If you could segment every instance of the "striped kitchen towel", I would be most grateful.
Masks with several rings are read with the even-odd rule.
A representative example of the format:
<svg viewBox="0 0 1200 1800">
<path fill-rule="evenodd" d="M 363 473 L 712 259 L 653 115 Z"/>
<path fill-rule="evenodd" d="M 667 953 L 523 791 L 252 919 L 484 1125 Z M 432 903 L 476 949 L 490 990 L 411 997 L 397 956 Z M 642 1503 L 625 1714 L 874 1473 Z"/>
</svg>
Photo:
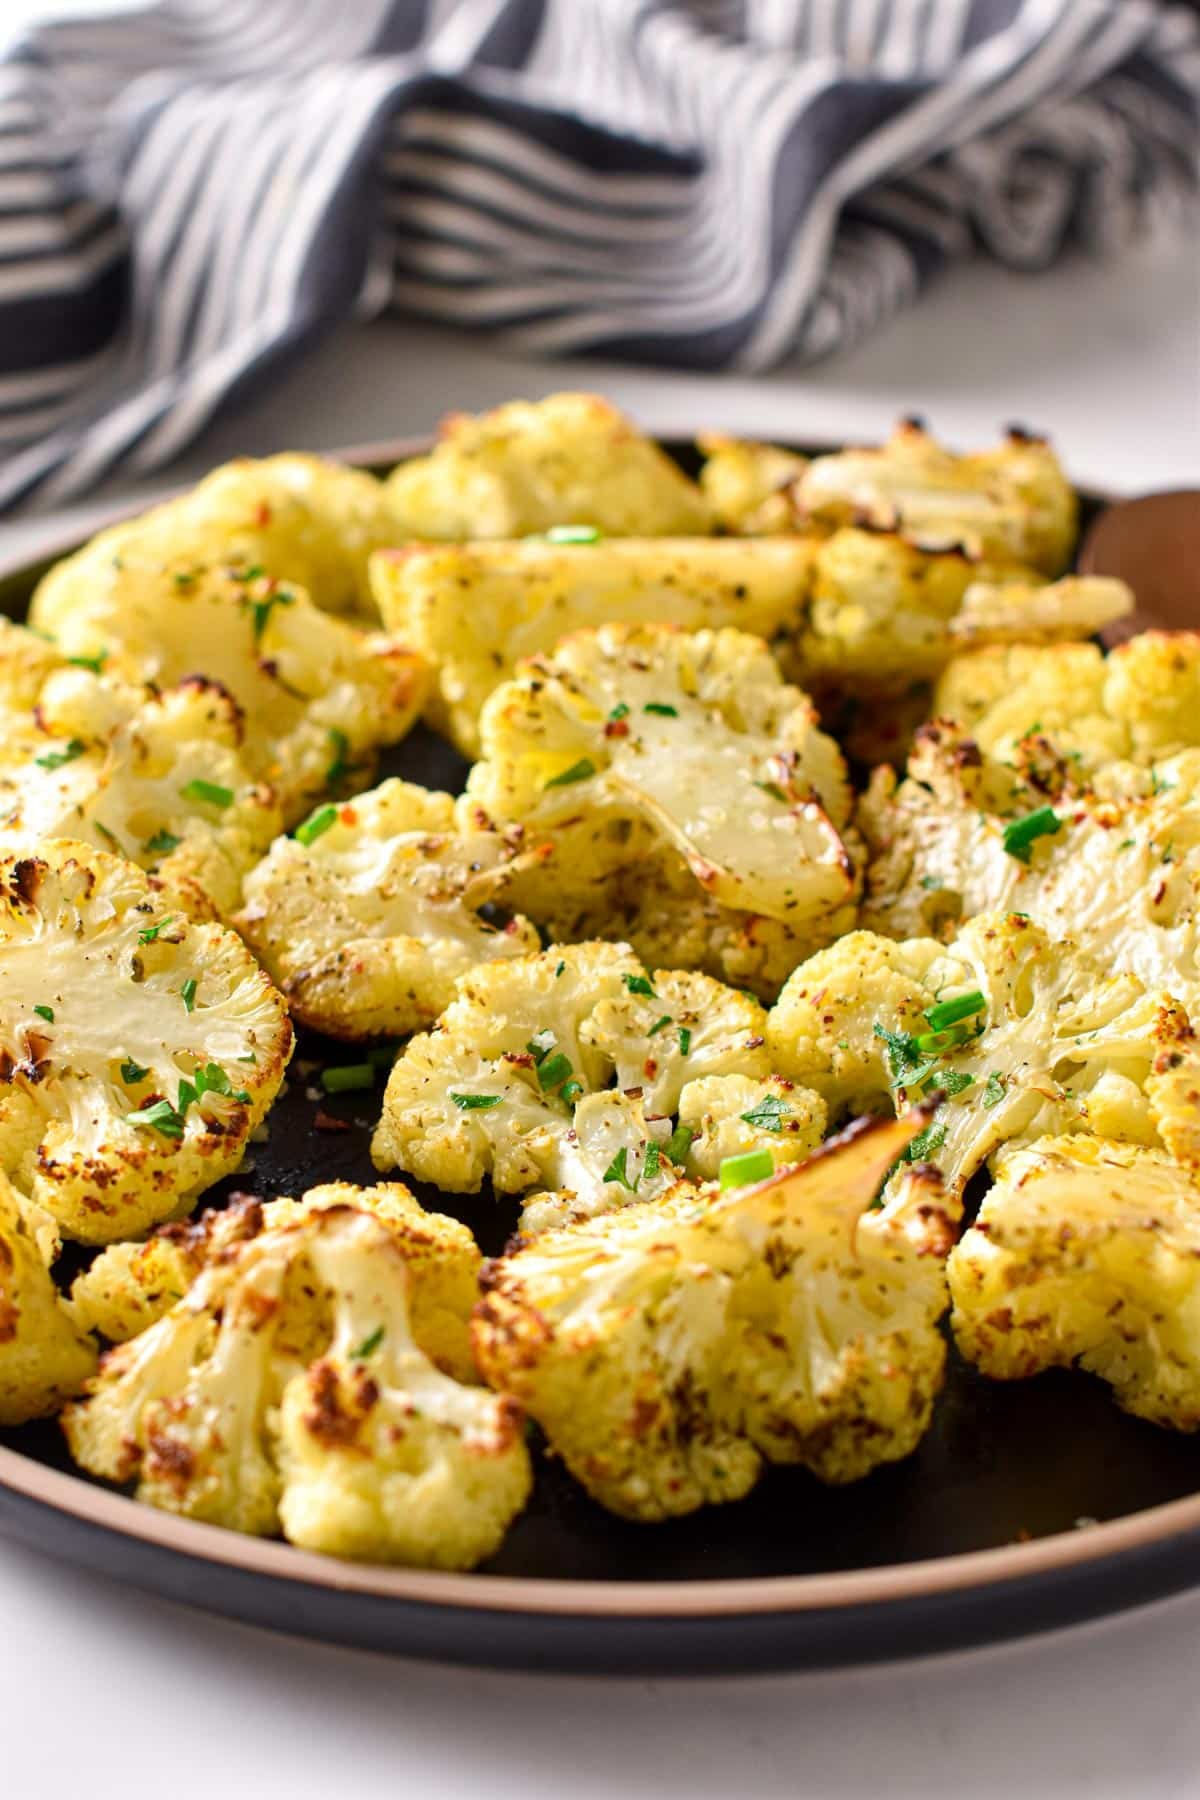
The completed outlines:
<svg viewBox="0 0 1200 1800">
<path fill-rule="evenodd" d="M 490 331 L 532 354 L 590 351 L 697 368 L 764 369 L 785 355 L 824 356 L 896 311 L 943 264 L 977 246 L 1012 267 L 1043 268 L 1072 240 L 1117 247 L 1150 219 L 1181 219 L 1196 167 L 1200 42 L 1194 13 L 1148 0 L 165 0 L 149 10 L 46 26 L 8 46 L 0 79 L 0 509 L 68 500 L 114 472 L 142 473 L 168 460 L 223 406 L 339 318 L 388 310 Z"/>
</svg>

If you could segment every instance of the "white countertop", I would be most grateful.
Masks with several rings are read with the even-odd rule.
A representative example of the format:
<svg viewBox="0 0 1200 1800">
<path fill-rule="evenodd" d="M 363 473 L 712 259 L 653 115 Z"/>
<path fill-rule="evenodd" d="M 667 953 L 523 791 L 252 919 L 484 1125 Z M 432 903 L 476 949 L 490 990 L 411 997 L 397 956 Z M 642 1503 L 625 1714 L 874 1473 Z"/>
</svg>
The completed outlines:
<svg viewBox="0 0 1200 1800">
<path fill-rule="evenodd" d="M 222 1623 L 57 1566 L 0 1542 L 0 1795 L 5 1800 L 110 1800 L 152 1790 L 170 1800 L 418 1797 L 429 1800 L 487 1793 L 491 1800 L 672 1796 L 952 1797 L 1183 1797 L 1200 1793 L 1200 1593 L 1077 1630 L 996 1649 L 859 1671 L 705 1682 L 590 1681 L 442 1669 L 333 1650 Z M 921 411 L 948 440 L 983 443 L 997 424 L 1016 419 L 1051 432 L 1077 478 L 1131 491 L 1200 481 L 1200 283 L 1196 259 L 1151 248 L 1111 268 L 1081 264 L 1032 280 L 975 267 L 949 276 L 918 308 L 854 352 L 819 367 L 756 379 L 699 377 L 605 364 L 530 365 L 458 336 L 393 324 L 344 330 L 251 407 L 215 426 L 168 478 L 177 482 L 234 453 L 337 444 L 428 430 L 442 412 L 568 385 L 597 386 L 661 432 L 704 424 L 764 435 L 872 437 L 903 411 Z M 0 525 L 0 556 L 30 549 L 62 520 Z"/>
</svg>

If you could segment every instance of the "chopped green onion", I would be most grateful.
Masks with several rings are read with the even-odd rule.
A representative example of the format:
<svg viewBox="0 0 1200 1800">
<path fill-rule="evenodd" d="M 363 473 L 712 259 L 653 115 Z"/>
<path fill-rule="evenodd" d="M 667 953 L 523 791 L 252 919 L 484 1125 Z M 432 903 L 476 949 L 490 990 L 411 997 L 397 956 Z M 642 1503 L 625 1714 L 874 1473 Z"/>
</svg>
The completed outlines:
<svg viewBox="0 0 1200 1800">
<path fill-rule="evenodd" d="M 670 717 L 678 717 L 678 709 L 673 705 L 667 703 L 651 702 L 645 704 L 643 709 L 646 713 L 657 716 Z"/>
<path fill-rule="evenodd" d="M 376 1353 L 384 1341 L 385 1333 L 385 1327 L 381 1323 L 351 1354 L 351 1361 L 364 1361 Z"/>
<path fill-rule="evenodd" d="M 630 709 L 629 705 L 624 702 L 618 702 L 611 710 L 607 716 L 609 722 L 618 722 L 628 716 Z"/>
<path fill-rule="evenodd" d="M 182 1138 L 184 1131 L 184 1120 L 168 1101 L 162 1099 L 149 1106 L 125 1115 L 126 1122 L 137 1127 L 149 1127 L 170 1138 Z"/>
<path fill-rule="evenodd" d="M 560 960 L 555 969 L 555 979 L 561 978 L 566 968 L 565 961 Z"/>
<path fill-rule="evenodd" d="M 973 1017 L 985 1009 L 986 1001 L 981 991 L 974 990 L 966 994 L 935 1005 L 927 1009 L 925 1015 L 931 1031 L 936 1033 L 962 1021 Z"/>
<path fill-rule="evenodd" d="M 564 1084 L 560 1091 L 560 1098 L 569 1105 L 574 1105 L 584 1092 L 583 1084 L 577 1078 L 573 1078 Z"/>
<path fill-rule="evenodd" d="M 539 1083 L 544 1092 L 562 1084 L 572 1073 L 572 1065 L 568 1057 L 561 1051 L 546 1058 L 538 1064 L 537 1071 Z"/>
<path fill-rule="evenodd" d="M 138 942 L 143 945 L 155 941 L 163 930 L 173 922 L 174 915 L 169 915 L 154 925 L 140 930 L 138 934 Z"/>
<path fill-rule="evenodd" d="M 547 780 L 543 785 L 547 789 L 569 785 L 592 777 L 596 772 L 595 764 L 587 757 L 581 759 L 559 774 Z"/>
<path fill-rule="evenodd" d="M 968 1025 L 961 1022 L 942 1031 L 920 1034 L 914 1040 L 917 1049 L 924 1055 L 939 1056 L 966 1043 L 974 1035 Z"/>
<path fill-rule="evenodd" d="M 53 1009 L 47 1005 L 37 1004 L 33 1009 L 36 1015 L 48 1022 L 53 1023 L 55 1015 Z"/>
<path fill-rule="evenodd" d="M 194 1010 L 194 1004 L 198 984 L 196 978 L 188 978 L 183 984 L 180 991 L 185 1010 L 190 1013 Z"/>
<path fill-rule="evenodd" d="M 327 785 L 335 786 L 341 782 L 349 771 L 350 765 L 348 760 L 349 740 L 344 732 L 335 728 L 331 728 L 328 735 L 335 752 L 333 760 L 326 771 L 325 780 Z"/>
<path fill-rule="evenodd" d="M 774 1162 L 770 1150 L 759 1150 L 725 1158 L 720 1162 L 718 1174 L 720 1190 L 725 1190 L 748 1186 L 770 1177 L 774 1172 Z"/>
<path fill-rule="evenodd" d="M 991 1071 L 988 1076 L 983 1095 L 982 1102 L 985 1109 L 991 1109 L 1003 1099 L 1005 1090 L 1004 1079 L 998 1071 Z"/>
<path fill-rule="evenodd" d="M 549 528 L 545 534 L 545 541 L 552 544 L 561 545 L 590 544 L 599 541 L 603 534 L 597 526 L 584 524 L 564 524 Z"/>
<path fill-rule="evenodd" d="M 651 1140 L 648 1144 L 644 1155 L 641 1179 L 647 1181 L 653 1179 L 658 1175 L 660 1160 L 660 1148 L 656 1140 Z"/>
<path fill-rule="evenodd" d="M 1055 834 L 1061 830 L 1062 821 L 1051 806 L 1045 805 L 1005 826 L 1003 837 L 1003 848 L 1008 854 L 1025 863 L 1030 861 L 1032 844 L 1040 837 Z"/>
<path fill-rule="evenodd" d="M 227 808 L 233 803 L 235 796 L 233 790 L 222 785 L 198 778 L 190 781 L 180 790 L 182 797 L 199 803 L 211 805 L 221 809 Z"/>
<path fill-rule="evenodd" d="M 296 828 L 295 837 L 303 846 L 309 847 L 336 823 L 338 816 L 338 807 L 331 803 L 317 808 L 303 823 Z"/>
<path fill-rule="evenodd" d="M 690 1051 L 692 1036 L 691 1030 L 686 1027 L 680 1027 L 678 1034 L 678 1039 L 680 1054 L 686 1057 Z"/>
<path fill-rule="evenodd" d="M 743 1121 L 755 1127 L 774 1133 L 780 1133 L 783 1129 L 783 1120 L 791 1115 L 791 1110 L 778 1095 L 767 1094 L 751 1110 L 739 1115 Z"/>
<path fill-rule="evenodd" d="M 131 1059 L 126 1058 L 119 1067 L 122 1079 L 127 1085 L 134 1085 L 143 1081 L 150 1072 L 148 1068 L 137 1064 Z"/>
<path fill-rule="evenodd" d="M 631 994 L 642 995 L 650 997 L 656 997 L 655 990 L 650 980 L 645 975 L 634 975 L 626 973 L 622 978 L 624 985 Z"/>
<path fill-rule="evenodd" d="M 147 854 L 167 854 L 177 848 L 182 841 L 179 837 L 164 829 L 159 831 L 145 843 L 144 849 Z"/>
<path fill-rule="evenodd" d="M 503 1097 L 499 1095 L 451 1092 L 449 1098 L 461 1111 L 488 1110 L 501 1104 Z"/>
<path fill-rule="evenodd" d="M 49 771 L 55 770 L 77 759 L 85 753 L 86 746 L 80 739 L 71 738 L 62 750 L 48 752 L 35 759 L 37 765 Z"/>
<path fill-rule="evenodd" d="M 637 1192 L 637 1181 L 630 1182 L 627 1172 L 627 1148 L 623 1145 L 616 1153 L 602 1177 L 604 1182 L 617 1182 L 631 1192 Z"/>
<path fill-rule="evenodd" d="M 675 1129 L 666 1144 L 664 1153 L 669 1160 L 677 1165 L 682 1164 L 690 1149 L 696 1133 L 687 1125 L 679 1124 Z"/>
<path fill-rule="evenodd" d="M 108 654 L 107 650 L 101 650 L 92 656 L 82 655 L 71 656 L 67 660 L 70 665 L 83 668 L 98 675 L 101 673 Z"/>
<path fill-rule="evenodd" d="M 375 1070 L 370 1062 L 326 1068 L 322 1071 L 320 1079 L 322 1088 L 328 1094 L 369 1089 L 375 1085 Z"/>
<path fill-rule="evenodd" d="M 647 1037 L 652 1037 L 656 1035 L 668 1025 L 672 1023 L 671 1015 L 662 1015 L 647 1032 Z"/>
</svg>

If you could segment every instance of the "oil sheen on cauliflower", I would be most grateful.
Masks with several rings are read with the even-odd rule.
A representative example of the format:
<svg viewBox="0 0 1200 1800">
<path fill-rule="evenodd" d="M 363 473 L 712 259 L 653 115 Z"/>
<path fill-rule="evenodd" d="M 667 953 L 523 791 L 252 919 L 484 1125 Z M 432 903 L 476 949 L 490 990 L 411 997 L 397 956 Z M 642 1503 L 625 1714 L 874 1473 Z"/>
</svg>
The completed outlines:
<svg viewBox="0 0 1200 1800">
<path fill-rule="evenodd" d="M 243 457 L 214 469 L 193 489 L 95 535 L 82 549 L 56 564 L 41 581 L 32 604 L 32 623 L 56 635 L 66 616 L 85 605 L 118 614 L 127 600 L 138 603 L 147 567 L 215 562 L 236 569 L 254 569 L 278 580 L 305 586 L 321 609 L 375 616 L 366 579 L 368 554 L 393 539 L 394 528 L 383 485 L 371 474 L 308 455 L 288 453 L 258 460 Z"/>
<path fill-rule="evenodd" d="M 778 447 L 709 433 L 701 435 L 697 442 L 705 457 L 699 482 L 720 527 L 728 532 L 755 537 L 798 533 L 798 520 L 793 488 L 808 466 L 808 458 Z"/>
<path fill-rule="evenodd" d="M 848 920 L 856 891 L 854 866 L 841 833 L 850 803 L 845 765 L 834 741 L 818 730 L 810 701 L 785 683 L 764 643 L 734 629 L 685 633 L 666 626 L 607 626 L 567 638 L 551 656 L 533 659 L 488 700 L 481 723 L 483 758 L 471 771 L 465 801 L 497 824 L 522 824 L 531 838 L 554 846 L 547 873 L 562 906 L 570 895 L 593 904 L 599 882 L 668 848 L 682 858 L 701 892 L 721 905 L 777 920 L 794 931 L 829 932 Z"/>
<path fill-rule="evenodd" d="M 395 542 L 406 538 L 437 540 L 510 539 L 564 525 L 592 526 L 611 536 L 691 536 L 711 530 L 711 515 L 703 495 L 666 454 L 607 401 L 594 394 L 562 392 L 537 402 L 515 401 L 478 416 L 454 414 L 444 419 L 434 452 L 398 465 L 386 482 Z"/>
<path fill-rule="evenodd" d="M 531 1479 L 520 1411 L 505 1395 L 461 1384 L 435 1367 L 417 1343 L 410 1316 L 411 1273 L 403 1243 L 372 1213 L 334 1203 L 304 1210 L 290 1223 L 264 1229 L 207 1264 L 181 1301 L 140 1334 L 107 1353 L 83 1400 L 68 1407 L 62 1417 L 72 1455 L 87 1471 L 113 1481 L 137 1480 L 138 1497 L 154 1506 L 263 1536 L 279 1530 L 302 1547 L 344 1556 L 457 1568 L 469 1567 L 493 1551 L 528 1495 Z"/>
<path fill-rule="evenodd" d="M 1185 1431 L 1200 1429 L 1200 1195 L 1193 1177 L 1159 1150 L 1101 1139 L 1047 1138 L 1004 1154 L 974 1226 L 953 1253 L 948 1266 L 955 1334 L 961 1353 L 992 1379 L 1021 1379 L 1055 1366 L 1077 1366 L 1108 1382 L 1122 1408 L 1163 1426 Z"/>
<path fill-rule="evenodd" d="M 593 542 L 559 543 L 540 538 L 449 546 L 415 545 L 380 553 L 372 560 L 372 581 L 387 629 L 427 658 L 437 671 L 429 715 L 470 757 L 479 753 L 479 717 L 487 697 L 529 656 L 549 651 L 568 633 L 613 622 L 670 622 L 690 631 L 731 625 L 767 639 L 796 632 L 806 606 L 814 545 L 800 537 L 757 543 L 727 538 L 599 538 Z"/>
<path fill-rule="evenodd" d="M 920 1114 L 910 1121 L 862 1122 L 806 1162 L 750 1187 L 726 1191 L 684 1182 L 664 1196 L 602 1219 L 549 1233 L 485 1268 L 485 1294 L 474 1325 L 476 1355 L 488 1381 L 518 1397 L 575 1476 L 607 1508 L 632 1519 L 659 1520 L 745 1495 L 767 1462 L 804 1464 L 826 1482 L 849 1482 L 912 1452 L 925 1431 L 942 1378 L 944 1346 L 936 1325 L 946 1305 L 944 1258 L 954 1235 L 935 1171 L 909 1170 L 885 1208 L 871 1210 L 881 1180 L 921 1127 Z"/>
<path fill-rule="evenodd" d="M 1133 973 L 1150 989 L 1167 991 L 1200 1017 L 1200 972 L 1197 965 L 1200 900 L 1200 751 L 1188 751 L 1158 764 L 1154 773 L 1126 764 L 1123 797 L 1065 796 L 1051 803 L 1029 778 L 984 760 L 969 740 L 946 728 L 927 728 L 899 785 L 890 769 L 877 769 L 857 817 L 872 854 L 861 921 L 865 927 L 899 937 L 953 931 L 958 921 L 986 911 L 1020 910 L 1055 937 L 1075 936 L 1107 973 Z M 1027 842 L 1016 841 L 1031 822 L 1040 832 Z"/>
<path fill-rule="evenodd" d="M 136 560 L 123 558 L 124 581 L 119 594 L 84 582 L 72 591 L 70 605 L 40 611 L 35 600 L 33 620 L 51 630 L 64 656 L 101 661 L 104 679 L 167 687 L 200 675 L 224 688 L 237 708 L 242 756 L 252 775 L 273 787 L 288 824 L 302 817 L 317 796 L 349 779 L 366 786 L 378 748 L 401 741 L 417 718 L 427 691 L 428 671 L 422 658 L 385 634 L 368 632 L 319 610 L 300 587 L 282 583 L 252 566 L 232 568 L 187 561 Z"/>
<path fill-rule="evenodd" d="M 237 1168 L 250 1135 L 278 1091 L 293 1041 L 284 1001 L 232 931 L 167 909 L 137 866 L 77 842 L 49 838 L 32 854 L 0 857 L 0 1166 L 23 1196 L 52 1216 L 65 1235 L 93 1245 L 140 1233 L 190 1204 L 200 1192 Z"/>
<path fill-rule="evenodd" d="M 461 980 L 456 997 L 432 1032 L 413 1038 L 393 1065 L 371 1153 L 379 1169 L 399 1168 L 451 1192 L 477 1192 L 488 1177 L 498 1192 L 541 1191 L 540 1227 L 552 1217 L 587 1216 L 637 1199 L 688 1164 L 691 1130 L 679 1137 L 672 1126 L 690 1082 L 712 1077 L 741 1074 L 757 1082 L 747 1112 L 768 1095 L 771 1067 L 765 1047 L 766 1013 L 752 998 L 693 972 L 647 972 L 627 946 L 593 943 L 552 949 L 534 957 L 480 967 Z M 797 1118 L 807 1116 L 813 1097 L 797 1095 Z"/>
<path fill-rule="evenodd" d="M 958 722 L 986 753 L 1005 763 L 1018 760 L 1023 740 L 1044 737 L 1060 757 L 1070 757 L 1082 778 L 1103 770 L 1106 764 L 1128 760 L 1147 765 L 1200 744 L 1200 632 L 1147 631 L 1131 638 L 1106 655 L 1095 643 L 996 646 L 962 655 L 949 664 L 935 688 L 932 711 L 937 717 Z"/>
<path fill-rule="evenodd" d="M 1051 1134 L 1081 1133 L 1177 1149 L 1195 1136 L 1197 1059 L 1187 1016 L 1164 996 L 1146 990 L 1133 975 L 1110 976 L 1069 940 L 1056 940 L 1019 913 L 979 915 L 948 946 L 928 937 L 898 942 L 858 930 L 815 956 L 792 975 L 769 1019 L 768 1043 L 774 1067 L 818 1091 L 835 1114 L 909 1105 L 917 1097 L 941 1092 L 945 1100 L 922 1138 L 920 1153 L 938 1165 L 952 1195 L 1003 1145 Z"/>
<path fill-rule="evenodd" d="M 287 997 L 294 1019 L 343 1040 L 407 1034 L 426 1026 L 450 1003 L 457 978 L 476 964 L 535 953 L 540 945 L 536 928 L 520 917 L 498 924 L 481 916 L 481 908 L 503 903 L 505 885 L 519 849 L 518 837 L 456 829 L 454 799 L 396 779 L 341 805 L 326 804 L 313 815 L 308 842 L 281 837 L 245 884 L 245 906 L 234 923 Z"/>
<path fill-rule="evenodd" d="M 96 1366 L 96 1347 L 78 1326 L 57 1290 L 23 1210 L 7 1179 L 0 1175 L 0 1426 L 14 1426 L 55 1411 L 70 1396 L 79 1391 Z"/>
<path fill-rule="evenodd" d="M 439 1368 L 463 1381 L 476 1379 L 467 1326 L 477 1293 L 480 1253 L 468 1228 L 455 1218 L 426 1211 L 402 1183 L 380 1183 L 366 1189 L 341 1181 L 312 1188 L 298 1199 L 283 1197 L 265 1203 L 245 1195 L 225 1209 L 205 1211 L 194 1220 L 161 1226 L 143 1242 L 114 1244 L 102 1251 L 75 1281 L 70 1292 L 70 1312 L 78 1325 L 116 1344 L 131 1339 L 169 1311 L 208 1266 L 221 1260 L 232 1246 L 257 1236 L 262 1230 L 295 1223 L 316 1212 L 344 1206 L 372 1214 L 400 1244 L 409 1273 L 412 1328 L 419 1347 Z"/>
</svg>

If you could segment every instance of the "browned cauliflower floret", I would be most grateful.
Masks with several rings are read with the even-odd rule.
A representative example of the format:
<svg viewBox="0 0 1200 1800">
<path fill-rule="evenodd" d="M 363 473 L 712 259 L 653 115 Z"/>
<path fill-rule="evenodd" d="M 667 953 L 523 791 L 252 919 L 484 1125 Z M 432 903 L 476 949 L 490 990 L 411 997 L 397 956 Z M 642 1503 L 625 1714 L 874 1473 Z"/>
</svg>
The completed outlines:
<svg viewBox="0 0 1200 1800">
<path fill-rule="evenodd" d="M 457 830 L 453 797 L 392 779 L 349 802 L 321 806 L 295 838 L 280 838 L 245 884 L 246 904 L 234 923 L 287 997 L 295 1019 L 334 1037 L 353 1039 L 382 1034 L 404 1035 L 429 1024 L 451 1000 L 456 979 L 478 963 L 531 954 L 539 948 L 537 929 L 519 916 L 499 925 L 481 916 L 481 909 L 500 902 L 520 847 L 519 836 Z"/>
<path fill-rule="evenodd" d="M 685 1150 L 687 1171 L 702 1179 L 715 1180 L 725 1158 L 767 1150 L 776 1168 L 803 1160 L 821 1145 L 827 1122 L 827 1107 L 819 1095 L 779 1075 L 763 1079 L 735 1073 L 711 1075 L 689 1081 L 682 1090 L 678 1112 L 679 1124 L 692 1139 Z"/>
<path fill-rule="evenodd" d="M 13 1426 L 55 1411 L 66 1398 L 79 1391 L 96 1366 L 96 1347 L 78 1326 L 52 1280 L 42 1252 L 17 1197 L 6 1178 L 0 1175 L 0 1426 Z"/>
<path fill-rule="evenodd" d="M 974 1225 L 951 1256 L 948 1271 L 954 1308 L 952 1323 L 961 1353 L 993 1379 L 1024 1379 L 1052 1366 L 1077 1366 L 1110 1383 L 1122 1408 L 1161 1425 L 1188 1432 L 1200 1429 L 1200 1193 L 1193 1178 L 1161 1151 L 1114 1141 L 1051 1137 L 1005 1153 Z"/>
<path fill-rule="evenodd" d="M 568 633 L 613 622 L 670 622 L 690 631 L 731 625 L 768 639 L 797 631 L 806 605 L 814 546 L 803 538 L 757 543 L 725 538 L 600 538 L 563 544 L 542 538 L 449 546 L 417 544 L 379 554 L 372 562 L 372 581 L 385 624 L 401 640 L 428 658 L 436 672 L 429 716 L 469 755 L 479 754 L 479 716 L 486 699 L 525 657 L 548 651 Z"/>
<path fill-rule="evenodd" d="M 32 855 L 0 857 L 0 1166 L 21 1194 L 53 1216 L 66 1235 L 94 1244 L 138 1234 L 176 1212 L 239 1164 L 248 1140 L 279 1089 L 293 1040 L 284 1002 L 231 930 L 166 910 L 137 866 L 77 842 L 49 839 Z"/>
<path fill-rule="evenodd" d="M 703 434 L 697 441 L 705 456 L 699 482 L 719 525 L 725 530 L 753 537 L 797 533 L 798 519 L 793 487 L 808 466 L 808 458 L 769 444 L 731 438 L 716 434 Z"/>
<path fill-rule="evenodd" d="M 485 1269 L 486 1292 L 474 1325 L 477 1358 L 489 1382 L 520 1399 L 575 1476 L 602 1505 L 627 1517 L 655 1521 L 746 1494 L 766 1461 L 805 1464 L 824 1481 L 848 1482 L 909 1453 L 921 1439 L 942 1380 L 944 1347 L 936 1324 L 947 1303 L 943 1262 L 954 1233 L 934 1171 L 909 1172 L 886 1208 L 871 1211 L 880 1181 L 920 1128 L 921 1118 L 855 1127 L 804 1164 L 728 1192 L 684 1182 L 662 1197 L 598 1220 L 547 1233 Z"/>
<path fill-rule="evenodd" d="M 514 401 L 479 416 L 452 414 L 444 422 L 434 452 L 398 465 L 385 484 L 396 537 L 450 540 L 517 537 L 565 525 L 588 525 L 614 536 L 690 536 L 711 529 L 710 511 L 699 490 L 655 443 L 640 433 L 624 414 L 596 394 L 561 392 L 538 402 Z"/>
</svg>

